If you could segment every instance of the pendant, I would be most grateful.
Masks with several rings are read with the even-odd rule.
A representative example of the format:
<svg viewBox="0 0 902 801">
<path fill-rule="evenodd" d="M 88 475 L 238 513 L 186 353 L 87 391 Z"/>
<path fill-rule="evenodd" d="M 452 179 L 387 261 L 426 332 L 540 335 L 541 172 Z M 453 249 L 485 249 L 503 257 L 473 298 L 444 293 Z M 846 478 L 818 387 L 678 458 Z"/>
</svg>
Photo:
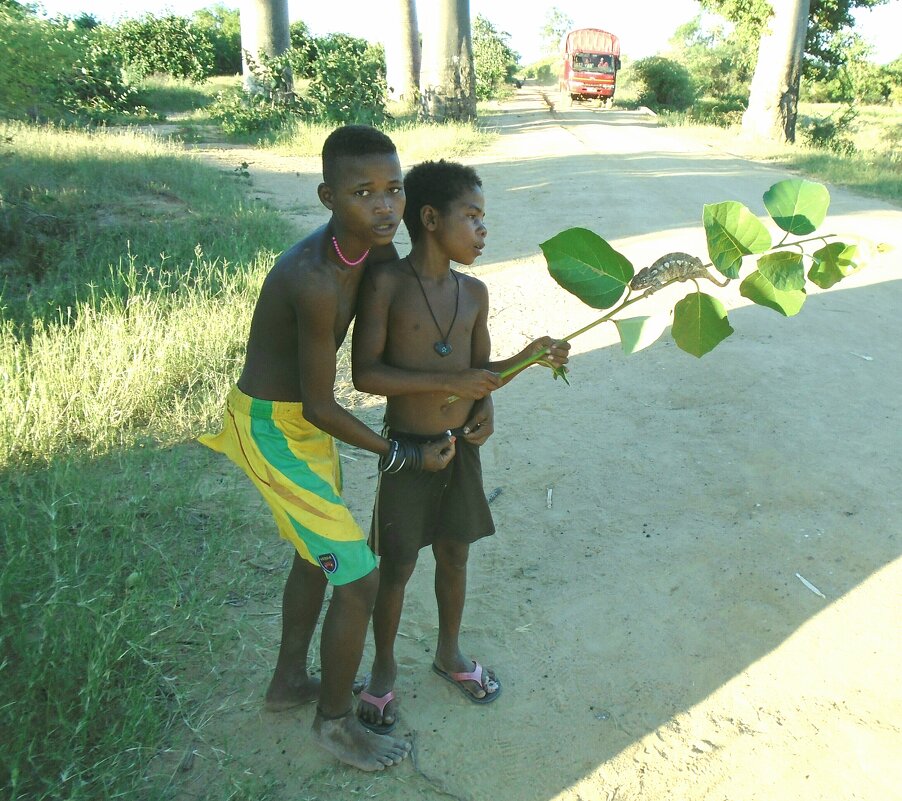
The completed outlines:
<svg viewBox="0 0 902 801">
<path fill-rule="evenodd" d="M 444 341 L 439 341 L 434 343 L 434 349 L 440 357 L 444 357 L 448 355 L 452 352 L 452 346 L 448 342 Z"/>
</svg>

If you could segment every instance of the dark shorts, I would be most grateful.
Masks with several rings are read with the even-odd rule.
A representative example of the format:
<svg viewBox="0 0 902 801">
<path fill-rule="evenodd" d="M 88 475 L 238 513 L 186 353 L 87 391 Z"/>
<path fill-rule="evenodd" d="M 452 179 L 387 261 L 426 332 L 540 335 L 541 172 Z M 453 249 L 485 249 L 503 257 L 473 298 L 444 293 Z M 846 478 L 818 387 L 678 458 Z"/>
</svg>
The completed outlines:
<svg viewBox="0 0 902 801">
<path fill-rule="evenodd" d="M 370 533 L 370 546 L 377 555 L 386 556 L 401 564 L 415 562 L 419 550 L 441 539 L 447 539 L 468 544 L 495 533 L 495 528 L 483 486 L 479 448 L 469 443 L 458 433 L 455 456 L 447 467 L 440 472 L 408 471 L 380 474 Z M 431 436 L 412 435 L 390 430 L 385 436 L 421 442 L 437 440 L 445 435 Z"/>
</svg>

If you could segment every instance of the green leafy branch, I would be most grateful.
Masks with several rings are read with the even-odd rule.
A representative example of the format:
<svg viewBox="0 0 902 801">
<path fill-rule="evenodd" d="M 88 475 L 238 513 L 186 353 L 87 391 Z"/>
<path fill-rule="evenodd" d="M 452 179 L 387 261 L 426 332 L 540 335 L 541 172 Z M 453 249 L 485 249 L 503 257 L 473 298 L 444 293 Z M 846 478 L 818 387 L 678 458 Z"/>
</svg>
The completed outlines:
<svg viewBox="0 0 902 801">
<path fill-rule="evenodd" d="M 723 288 L 738 278 L 747 256 L 757 256 L 756 269 L 743 279 L 739 289 L 742 297 L 790 317 L 799 313 L 807 297 L 806 286 L 808 281 L 825 290 L 862 268 L 857 245 L 832 240 L 833 234 L 812 235 L 825 220 L 830 198 L 823 184 L 799 179 L 779 181 L 764 193 L 764 205 L 773 221 L 785 234 L 775 245 L 768 229 L 745 205 L 735 201 L 704 205 L 703 219 L 710 261 L 706 263 L 686 253 L 669 253 L 636 274 L 630 261 L 601 237 L 585 228 L 569 228 L 540 245 L 554 281 L 593 308 L 610 310 L 602 317 L 561 339 L 567 342 L 605 322 L 615 322 L 625 352 L 634 353 L 658 340 L 668 321 L 650 317 L 614 318 L 625 309 L 676 282 L 691 282 L 696 289 L 674 304 L 671 334 L 680 349 L 701 358 L 734 332 L 722 302 L 701 290 L 701 280 Z M 547 349 L 500 373 L 506 379 L 535 363 L 546 361 Z M 823 245 L 810 253 L 804 246 L 816 241 Z M 724 279 L 720 280 L 710 272 L 713 267 Z"/>
</svg>

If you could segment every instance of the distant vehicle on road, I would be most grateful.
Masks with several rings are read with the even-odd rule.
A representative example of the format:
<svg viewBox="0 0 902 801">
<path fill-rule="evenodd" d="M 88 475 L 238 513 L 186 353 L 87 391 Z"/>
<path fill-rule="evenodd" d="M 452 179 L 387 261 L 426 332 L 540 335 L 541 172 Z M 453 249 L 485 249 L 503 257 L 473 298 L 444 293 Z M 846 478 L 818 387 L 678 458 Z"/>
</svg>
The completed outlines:
<svg viewBox="0 0 902 801">
<path fill-rule="evenodd" d="M 594 99 L 609 108 L 612 104 L 616 86 L 616 79 L 620 66 L 620 44 L 617 36 L 601 29 L 584 28 L 571 31 L 562 38 L 562 51 L 559 75 L 559 90 L 564 104 L 570 106 L 574 100 Z"/>
</svg>

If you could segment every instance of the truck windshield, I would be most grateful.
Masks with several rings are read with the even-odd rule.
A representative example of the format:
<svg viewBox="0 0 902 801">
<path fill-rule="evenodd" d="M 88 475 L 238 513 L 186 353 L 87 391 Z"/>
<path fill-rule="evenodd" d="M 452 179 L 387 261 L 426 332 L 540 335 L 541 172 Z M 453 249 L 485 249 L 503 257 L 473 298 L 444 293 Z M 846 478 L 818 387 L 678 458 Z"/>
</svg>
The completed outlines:
<svg viewBox="0 0 902 801">
<path fill-rule="evenodd" d="M 577 71 L 606 74 L 614 74 L 613 56 L 606 54 L 584 53 L 575 53 L 573 56 L 573 69 Z"/>
</svg>

